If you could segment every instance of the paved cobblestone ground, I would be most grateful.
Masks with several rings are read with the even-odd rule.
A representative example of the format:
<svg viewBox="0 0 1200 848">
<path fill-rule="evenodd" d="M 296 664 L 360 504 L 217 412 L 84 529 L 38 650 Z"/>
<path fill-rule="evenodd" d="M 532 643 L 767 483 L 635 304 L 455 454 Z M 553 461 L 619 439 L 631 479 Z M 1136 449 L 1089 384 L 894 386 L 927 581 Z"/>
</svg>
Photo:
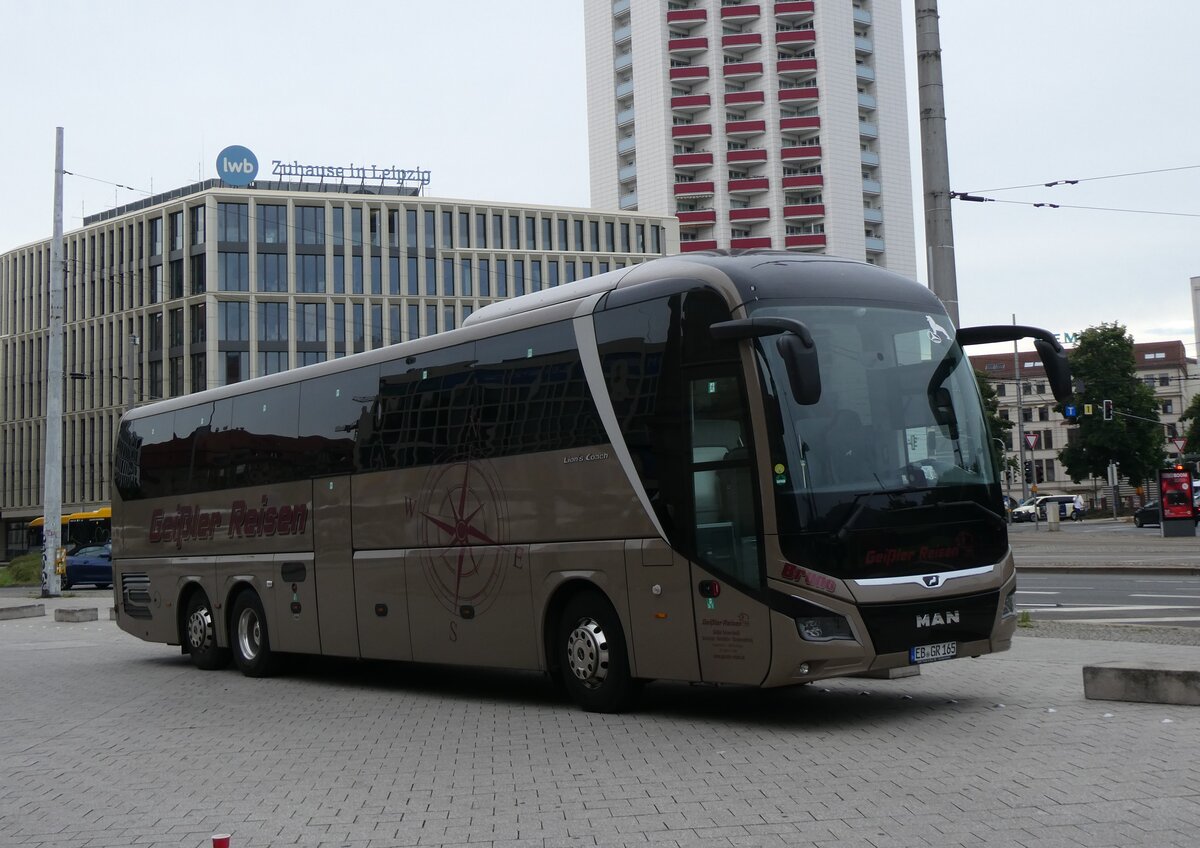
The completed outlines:
<svg viewBox="0 0 1200 848">
<path fill-rule="evenodd" d="M 897 681 L 841 680 L 780 692 L 658 684 L 648 687 L 638 713 L 595 717 L 568 706 L 539 676 L 380 664 L 308 663 L 279 678 L 253 681 L 232 671 L 199 673 L 175 649 L 140 642 L 109 623 L 64 624 L 49 617 L 0 622 L 0 847 L 208 846 L 214 832 L 231 832 L 233 846 L 537 846 L 848 846 L 856 848 L 1195 846 L 1200 839 L 1200 711 L 1193 707 L 1089 701 L 1083 698 L 1081 666 L 1108 660 L 1182 660 L 1195 656 L 1195 647 L 1020 635 L 1009 653 L 927 666 L 920 676 Z"/>
</svg>

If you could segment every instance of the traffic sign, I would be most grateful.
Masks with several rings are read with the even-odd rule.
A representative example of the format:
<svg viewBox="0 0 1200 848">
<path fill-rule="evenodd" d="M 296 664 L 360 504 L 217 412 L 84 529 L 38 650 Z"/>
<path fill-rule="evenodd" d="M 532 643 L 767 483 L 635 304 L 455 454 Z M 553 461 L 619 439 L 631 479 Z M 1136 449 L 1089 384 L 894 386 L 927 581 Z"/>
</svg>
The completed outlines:
<svg viewBox="0 0 1200 848">
<path fill-rule="evenodd" d="M 1178 454 L 1183 454 L 1187 441 L 1185 437 L 1173 437 L 1171 440 Z"/>
<path fill-rule="evenodd" d="M 1035 432 L 1026 433 L 1024 437 L 1027 444 L 1030 450 L 1036 450 L 1039 442 L 1039 434 Z"/>
<path fill-rule="evenodd" d="M 1077 408 L 1073 405 L 1065 405 L 1064 410 L 1064 417 L 1073 418 L 1077 416 Z"/>
</svg>

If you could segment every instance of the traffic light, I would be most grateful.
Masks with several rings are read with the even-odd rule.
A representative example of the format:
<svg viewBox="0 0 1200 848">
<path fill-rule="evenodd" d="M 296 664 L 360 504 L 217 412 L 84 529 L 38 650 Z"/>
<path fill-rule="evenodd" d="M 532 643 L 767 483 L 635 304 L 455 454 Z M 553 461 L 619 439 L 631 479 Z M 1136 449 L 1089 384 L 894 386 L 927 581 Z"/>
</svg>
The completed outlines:
<svg viewBox="0 0 1200 848">
<path fill-rule="evenodd" d="M 1112 420 L 1113 416 L 1113 401 L 1106 399 L 1102 401 L 1103 415 L 1103 420 L 1108 421 Z"/>
<path fill-rule="evenodd" d="M 1044 482 L 1044 471 L 1043 466 L 1038 466 L 1036 469 L 1036 482 L 1040 483 Z"/>
<path fill-rule="evenodd" d="M 1033 482 L 1033 465 L 1031 460 L 1026 460 L 1024 466 L 1024 478 L 1026 483 L 1030 483 Z"/>
</svg>

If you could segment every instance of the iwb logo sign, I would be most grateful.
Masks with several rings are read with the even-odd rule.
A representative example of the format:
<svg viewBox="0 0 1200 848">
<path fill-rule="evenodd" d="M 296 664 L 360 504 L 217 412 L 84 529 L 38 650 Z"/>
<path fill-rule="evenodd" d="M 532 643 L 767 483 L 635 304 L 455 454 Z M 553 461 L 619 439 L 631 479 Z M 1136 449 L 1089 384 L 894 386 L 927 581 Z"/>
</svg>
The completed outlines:
<svg viewBox="0 0 1200 848">
<path fill-rule="evenodd" d="M 219 152 L 216 162 L 217 174 L 222 181 L 232 186 L 247 186 L 254 180 L 258 171 L 258 161 L 254 153 L 247 148 L 239 145 L 232 145 Z"/>
</svg>

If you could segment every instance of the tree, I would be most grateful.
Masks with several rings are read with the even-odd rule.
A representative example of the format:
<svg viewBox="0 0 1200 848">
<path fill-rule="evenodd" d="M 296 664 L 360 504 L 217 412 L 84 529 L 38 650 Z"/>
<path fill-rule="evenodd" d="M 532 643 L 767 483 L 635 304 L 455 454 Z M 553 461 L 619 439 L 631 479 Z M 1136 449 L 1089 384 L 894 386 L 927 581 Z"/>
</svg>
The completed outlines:
<svg viewBox="0 0 1200 848">
<path fill-rule="evenodd" d="M 1197 459 L 1195 455 L 1200 448 L 1200 394 L 1196 394 L 1180 417 L 1180 424 L 1187 422 L 1185 429 L 1179 434 L 1186 439 L 1185 449 L 1187 453 L 1184 458 L 1193 461 Z"/>
<path fill-rule="evenodd" d="M 1059 458 L 1074 482 L 1079 482 L 1090 476 L 1105 477 L 1110 460 L 1119 462 L 1121 474 L 1137 487 L 1152 479 L 1165 460 L 1164 434 L 1153 389 L 1137 378 L 1133 342 L 1123 325 L 1105 323 L 1083 330 L 1070 357 L 1072 375 L 1077 385 L 1082 382 L 1084 395 L 1075 399 L 1076 407 L 1089 402 L 1097 411 L 1093 415 L 1079 417 L 1078 437 L 1059 453 Z M 1105 421 L 1099 412 L 1105 399 L 1113 401 L 1113 420 Z"/>
<path fill-rule="evenodd" d="M 1005 463 L 1003 444 L 1009 440 L 1004 438 L 1014 423 L 999 416 L 999 400 L 994 388 L 982 372 L 974 370 L 975 377 L 983 403 L 988 428 L 993 440 L 989 443 L 995 469 L 1002 471 L 1009 469 L 1016 469 L 1018 464 L 1014 458 Z M 999 443 L 994 439 L 1001 439 Z"/>
</svg>

